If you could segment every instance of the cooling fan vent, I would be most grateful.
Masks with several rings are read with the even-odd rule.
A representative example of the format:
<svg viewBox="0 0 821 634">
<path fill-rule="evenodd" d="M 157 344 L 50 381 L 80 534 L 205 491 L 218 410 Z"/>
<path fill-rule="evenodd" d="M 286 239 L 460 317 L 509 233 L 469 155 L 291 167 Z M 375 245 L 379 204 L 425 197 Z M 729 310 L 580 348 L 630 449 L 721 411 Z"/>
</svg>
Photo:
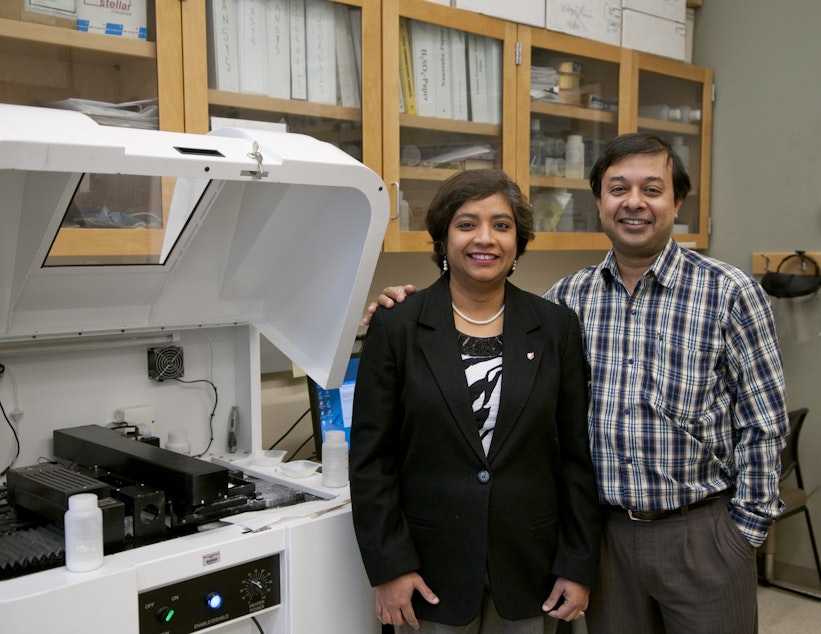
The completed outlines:
<svg viewBox="0 0 821 634">
<path fill-rule="evenodd" d="M 183 351 L 181 347 L 175 346 L 169 346 L 158 348 L 148 348 L 148 375 L 150 379 L 161 381 L 168 379 L 175 379 L 183 376 L 184 371 L 183 358 Z"/>
</svg>

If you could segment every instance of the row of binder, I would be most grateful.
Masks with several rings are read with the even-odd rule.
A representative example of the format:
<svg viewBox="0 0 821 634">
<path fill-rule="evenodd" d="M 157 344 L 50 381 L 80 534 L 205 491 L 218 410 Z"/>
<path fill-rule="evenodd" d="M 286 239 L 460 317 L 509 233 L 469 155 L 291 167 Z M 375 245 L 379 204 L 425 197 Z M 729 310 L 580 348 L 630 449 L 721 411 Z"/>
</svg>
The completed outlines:
<svg viewBox="0 0 821 634">
<path fill-rule="evenodd" d="M 501 85 L 502 77 L 502 42 L 496 39 L 421 21 L 402 18 L 400 22 L 400 113 L 497 124 L 501 123 L 502 105 Z"/>
<path fill-rule="evenodd" d="M 307 100 L 318 103 L 359 108 L 361 104 L 361 8 L 319 0 L 207 0 L 208 22 L 209 86 L 217 90 L 262 95 L 279 98 Z"/>
</svg>

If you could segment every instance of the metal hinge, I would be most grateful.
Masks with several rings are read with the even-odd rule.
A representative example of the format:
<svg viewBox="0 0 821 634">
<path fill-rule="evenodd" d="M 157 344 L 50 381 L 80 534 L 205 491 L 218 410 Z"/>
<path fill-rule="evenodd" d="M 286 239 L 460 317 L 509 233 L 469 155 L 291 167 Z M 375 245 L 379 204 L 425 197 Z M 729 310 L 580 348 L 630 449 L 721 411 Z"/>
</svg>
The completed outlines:
<svg viewBox="0 0 821 634">
<path fill-rule="evenodd" d="M 711 94 L 711 98 L 713 103 L 715 103 L 716 97 L 716 86 L 714 82 L 712 85 Z"/>
<path fill-rule="evenodd" d="M 517 66 L 522 64 L 522 45 L 520 42 L 516 42 L 515 47 L 515 63 Z"/>
</svg>

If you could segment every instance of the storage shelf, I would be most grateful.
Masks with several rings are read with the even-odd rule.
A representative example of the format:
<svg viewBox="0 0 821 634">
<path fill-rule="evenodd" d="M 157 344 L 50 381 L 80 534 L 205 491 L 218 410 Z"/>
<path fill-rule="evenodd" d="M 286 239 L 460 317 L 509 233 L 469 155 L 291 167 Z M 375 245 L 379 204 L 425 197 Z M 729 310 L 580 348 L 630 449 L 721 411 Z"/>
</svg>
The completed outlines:
<svg viewBox="0 0 821 634">
<path fill-rule="evenodd" d="M 533 101 L 530 108 L 533 113 L 566 118 L 584 120 L 602 123 L 617 124 L 617 113 L 606 111 L 587 108 L 575 105 Z"/>
<path fill-rule="evenodd" d="M 78 31 L 64 28 L 0 18 L 0 51 L 16 55 L 63 59 L 70 55 L 72 60 L 80 63 L 109 64 L 114 65 L 126 60 L 142 59 L 155 62 L 157 55 L 156 43 L 146 41 Z"/>
<path fill-rule="evenodd" d="M 306 101 L 275 98 L 262 95 L 256 95 L 208 89 L 208 98 L 210 106 L 216 106 L 263 112 L 271 112 L 355 122 L 361 122 L 362 116 L 359 108 L 322 104 Z"/>
</svg>

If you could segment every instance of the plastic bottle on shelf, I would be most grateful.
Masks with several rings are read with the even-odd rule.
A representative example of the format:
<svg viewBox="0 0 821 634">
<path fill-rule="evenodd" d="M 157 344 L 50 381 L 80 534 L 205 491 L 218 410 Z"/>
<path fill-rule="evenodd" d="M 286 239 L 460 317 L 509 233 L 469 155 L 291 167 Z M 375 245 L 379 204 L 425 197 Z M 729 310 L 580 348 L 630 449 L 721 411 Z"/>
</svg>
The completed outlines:
<svg viewBox="0 0 821 634">
<path fill-rule="evenodd" d="M 692 108 L 685 105 L 677 107 L 681 114 L 680 120 L 684 123 L 695 123 L 700 122 L 702 117 L 702 113 L 701 109 L 696 108 Z"/>
<path fill-rule="evenodd" d="M 584 150 L 583 139 L 581 135 L 572 134 L 568 136 L 565 155 L 565 177 L 581 179 L 584 178 Z"/>
<path fill-rule="evenodd" d="M 98 505 L 97 495 L 90 493 L 72 495 L 68 501 L 68 509 L 64 516 L 65 554 L 65 563 L 68 570 L 74 572 L 86 572 L 99 568 L 103 562 L 103 521 L 102 512 Z"/>
<path fill-rule="evenodd" d="M 689 164 L 689 147 L 684 144 L 683 137 L 677 136 L 673 138 L 672 147 L 673 151 L 677 154 L 688 174 L 690 169 Z"/>
<path fill-rule="evenodd" d="M 682 113 L 680 108 L 672 108 L 666 104 L 655 104 L 649 105 L 639 106 L 638 111 L 639 116 L 663 120 L 678 121 L 682 120 Z"/>
<path fill-rule="evenodd" d="M 397 208 L 400 221 L 400 231 L 406 231 L 410 230 L 410 205 L 404 198 L 402 190 L 398 190 Z"/>
<path fill-rule="evenodd" d="M 544 165 L 546 137 L 541 129 L 541 119 L 531 119 L 530 148 L 530 174 L 544 174 Z"/>
<path fill-rule="evenodd" d="M 322 445 L 322 465 L 323 485 L 327 487 L 342 487 L 348 484 L 348 447 L 345 437 L 345 432 L 341 430 L 330 430 L 325 433 L 325 439 Z"/>
</svg>

